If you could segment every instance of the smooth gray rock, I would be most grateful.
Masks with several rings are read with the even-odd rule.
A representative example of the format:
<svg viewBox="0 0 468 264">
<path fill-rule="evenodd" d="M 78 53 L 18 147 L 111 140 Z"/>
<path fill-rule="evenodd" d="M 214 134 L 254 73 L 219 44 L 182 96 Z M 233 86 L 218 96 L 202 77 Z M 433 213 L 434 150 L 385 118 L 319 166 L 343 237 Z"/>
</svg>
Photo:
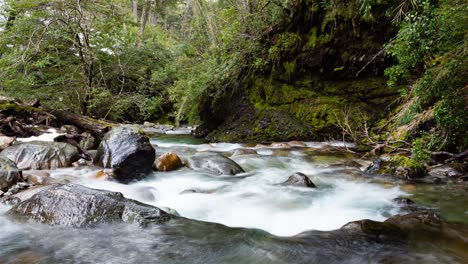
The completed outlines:
<svg viewBox="0 0 468 264">
<path fill-rule="evenodd" d="M 154 224 L 163 223 L 174 217 L 161 209 L 132 200 L 124 198 L 121 193 L 92 189 L 83 186 L 72 184 L 67 184 L 63 185 L 57 185 L 41 191 L 35 194 L 30 198 L 18 203 L 7 212 L 8 217 L 20 220 L 32 220 L 36 222 L 52 225 L 80 227 L 87 227 L 107 223 L 135 223 L 144 226 L 154 223 Z"/>
<path fill-rule="evenodd" d="M 8 158 L 13 161 L 20 170 L 30 170 L 53 169 L 71 166 L 73 162 L 77 161 L 80 158 L 79 153 L 77 148 L 70 144 L 61 142 L 54 142 L 32 141 L 33 142 L 22 143 L 13 145 L 7 148 L 0 153 L 0 157 Z"/>
<path fill-rule="evenodd" d="M 240 165 L 239 165 L 234 161 L 220 154 L 214 153 L 202 153 L 204 154 L 199 154 L 192 156 L 187 159 L 186 165 L 190 168 L 197 170 L 203 170 L 207 171 L 212 172 L 219 175 L 234 175 L 245 172 Z"/>
</svg>

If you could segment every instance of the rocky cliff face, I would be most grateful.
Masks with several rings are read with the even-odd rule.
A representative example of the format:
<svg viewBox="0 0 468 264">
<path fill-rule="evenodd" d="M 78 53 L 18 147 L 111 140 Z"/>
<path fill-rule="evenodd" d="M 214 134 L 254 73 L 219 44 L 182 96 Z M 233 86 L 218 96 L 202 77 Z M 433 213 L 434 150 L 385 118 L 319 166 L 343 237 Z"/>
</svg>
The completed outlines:
<svg viewBox="0 0 468 264">
<path fill-rule="evenodd" d="M 355 123 L 361 123 L 365 120 L 373 124 L 382 118 L 385 111 L 397 93 L 387 88 L 383 72 L 388 63 L 384 58 L 382 48 L 395 33 L 385 13 L 393 1 L 374 5 L 372 11 L 373 17 L 365 19 L 361 9 L 361 1 L 332 1 L 336 3 L 322 3 L 298 0 L 285 7 L 283 19 L 270 27 L 261 40 L 262 50 L 259 54 L 251 54 L 251 64 L 256 66 L 254 71 L 247 67 L 240 75 L 236 83 L 226 87 L 229 91 L 221 98 L 208 95 L 201 110 L 201 118 L 204 123 L 201 127 L 205 133 L 210 131 L 207 138 L 212 141 L 248 141 L 271 140 L 308 139 L 320 140 L 333 138 L 341 138 L 341 131 L 337 124 L 344 112 L 353 118 Z"/>
</svg>

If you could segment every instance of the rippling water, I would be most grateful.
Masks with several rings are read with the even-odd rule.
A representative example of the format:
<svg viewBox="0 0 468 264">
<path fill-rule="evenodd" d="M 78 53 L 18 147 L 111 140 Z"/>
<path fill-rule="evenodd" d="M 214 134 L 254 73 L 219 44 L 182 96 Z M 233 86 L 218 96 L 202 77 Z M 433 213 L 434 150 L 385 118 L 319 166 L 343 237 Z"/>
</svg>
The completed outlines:
<svg viewBox="0 0 468 264">
<path fill-rule="evenodd" d="M 307 147 L 286 149 L 234 144 L 203 144 L 186 137 L 152 139 L 152 143 L 156 145 L 158 154 L 173 151 L 183 157 L 206 151 L 217 152 L 230 156 L 238 148 L 254 148 L 259 154 L 230 157 L 245 169 L 246 173 L 233 176 L 216 176 L 206 172 L 184 169 L 166 173 L 155 173 L 142 181 L 128 185 L 96 179 L 97 168 L 85 167 L 64 169 L 51 172 L 52 177 L 77 183 L 90 187 L 121 192 L 127 197 L 160 207 L 175 209 L 183 217 L 204 221 L 198 222 L 181 219 L 159 227 L 144 229 L 130 225 L 108 225 L 90 229 L 52 227 L 31 223 L 25 224 L 13 223 L 1 216 L 9 207 L 0 205 L 0 263 L 397 263 L 462 263 L 467 243 L 444 245 L 426 238 L 405 244 L 391 244 L 385 245 L 373 242 L 364 236 L 349 236 L 342 232 L 320 232 L 338 229 L 349 221 L 364 219 L 383 220 L 400 211 L 392 199 L 407 194 L 396 185 L 386 185 L 371 183 L 358 168 L 345 167 L 342 162 L 350 158 L 345 155 L 318 155 L 316 151 L 328 146 L 322 143 L 307 143 Z M 308 175 L 319 188 L 315 189 L 277 185 L 286 180 L 293 172 L 301 172 Z M 181 193 L 189 189 L 203 190 L 208 193 Z M 296 237 L 290 237 L 308 230 L 318 230 Z"/>
<path fill-rule="evenodd" d="M 233 227 L 258 228 L 276 235 L 289 236 L 308 230 L 336 230 L 351 220 L 368 219 L 381 221 L 398 212 L 398 208 L 391 200 L 404 194 L 398 187 L 388 188 L 368 183 L 366 178 L 361 177 L 359 169 L 346 169 L 342 166 L 330 167 L 330 163 L 337 164 L 344 159 L 329 156 L 327 160 L 315 160 L 300 150 L 282 150 L 271 148 L 259 148 L 260 155 L 243 155 L 231 157 L 245 169 L 246 173 L 233 176 L 216 176 L 207 172 L 203 172 L 186 169 L 165 173 L 157 173 L 138 183 L 125 185 L 87 178 L 86 175 L 94 175 L 92 169 L 76 170 L 67 170 L 52 174 L 59 179 L 61 174 L 76 175 L 72 180 L 88 187 L 121 192 L 127 197 L 160 207 L 168 207 L 174 209 L 182 216 L 194 219 L 219 223 Z M 170 143 L 152 140 L 158 147 L 158 152 L 162 153 L 174 150 L 182 157 L 200 152 L 215 151 L 229 156 L 231 152 L 243 147 L 239 144 L 207 144 L 197 145 L 182 143 Z M 318 187 L 314 189 L 279 185 L 295 172 L 307 174 Z M 191 189 L 202 190 L 210 193 L 182 193 Z M 324 146 L 310 143 L 309 145 L 319 148 Z"/>
</svg>

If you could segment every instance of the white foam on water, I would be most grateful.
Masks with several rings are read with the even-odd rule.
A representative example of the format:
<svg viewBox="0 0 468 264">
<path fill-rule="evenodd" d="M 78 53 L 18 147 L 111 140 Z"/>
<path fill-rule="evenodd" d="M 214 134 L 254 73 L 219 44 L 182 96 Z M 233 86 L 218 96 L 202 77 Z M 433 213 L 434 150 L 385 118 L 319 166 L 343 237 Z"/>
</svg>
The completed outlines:
<svg viewBox="0 0 468 264">
<path fill-rule="evenodd" d="M 397 188 L 387 188 L 361 180 L 353 180 L 338 174 L 334 175 L 334 169 L 321 167 L 306 158 L 298 156 L 283 157 L 256 155 L 233 157 L 248 172 L 242 175 L 221 177 L 188 169 L 165 173 L 157 173 L 140 182 L 128 185 L 93 179 L 89 177 L 79 177 L 78 183 L 94 188 L 121 192 L 127 197 L 160 207 L 168 207 L 174 209 L 182 216 L 199 220 L 221 223 L 233 227 L 259 228 L 276 235 L 285 236 L 294 235 L 307 230 L 334 230 L 351 221 L 365 219 L 380 221 L 399 212 L 392 199 L 405 194 Z M 310 188 L 285 186 L 279 185 L 295 172 L 302 172 L 308 175 L 319 188 Z M 181 193 L 190 189 L 195 189 L 206 193 Z M 232 146 L 217 145 L 224 149 L 231 149 Z M 80 173 L 75 170 L 76 174 L 85 175 Z"/>
<path fill-rule="evenodd" d="M 54 140 L 57 136 L 64 135 L 62 134 L 57 132 L 56 129 L 52 129 L 52 128 L 47 130 L 47 133 L 42 134 L 39 136 L 34 136 L 26 138 L 18 138 L 15 140 L 23 142 L 40 141 L 53 142 Z"/>
</svg>

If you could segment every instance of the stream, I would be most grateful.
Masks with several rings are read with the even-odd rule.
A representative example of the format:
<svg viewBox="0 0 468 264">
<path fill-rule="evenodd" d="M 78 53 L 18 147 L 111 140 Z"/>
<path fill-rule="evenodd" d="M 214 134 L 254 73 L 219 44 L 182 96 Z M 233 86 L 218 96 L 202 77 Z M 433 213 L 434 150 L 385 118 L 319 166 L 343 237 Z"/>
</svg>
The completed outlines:
<svg viewBox="0 0 468 264">
<path fill-rule="evenodd" d="M 204 144 L 189 136 L 173 135 L 152 138 L 151 143 L 156 145 L 157 155 L 171 151 L 175 152 L 182 158 L 202 152 L 217 152 L 228 156 L 242 166 L 246 172 L 235 176 L 216 176 L 209 173 L 185 168 L 171 172 L 155 172 L 142 181 L 127 185 L 100 179 L 96 176 L 100 169 L 93 167 L 70 168 L 50 171 L 52 177 L 93 188 L 122 192 L 125 197 L 168 210 L 175 210 L 180 216 L 198 221 L 177 220 L 161 226 L 145 229 L 130 225 L 105 225 L 94 228 L 77 228 L 55 227 L 32 223 L 14 223 L 2 216 L 10 207 L 0 204 L 0 263 L 359 263 L 464 263 L 468 257 L 468 199 L 465 188 L 456 187 L 400 184 L 396 182 L 378 180 L 361 172 L 370 163 L 362 160 L 355 160 L 361 167 L 347 166 L 344 162 L 353 159 L 347 153 L 331 153 L 321 151 L 343 143 L 326 143 L 306 142 L 306 146 L 289 148 L 221 143 L 215 144 Z M 398 197 L 409 197 L 418 203 L 435 209 L 448 222 L 457 226 L 452 229 L 459 241 L 430 237 L 423 234 L 404 243 L 376 243 L 363 236 L 354 236 L 341 232 L 334 231 L 351 221 L 366 219 L 381 221 L 403 212 L 394 199 Z M 318 188 L 291 187 L 279 185 L 295 172 L 301 172 L 309 176 Z M 232 155 L 236 149 L 254 149 L 258 154 Z"/>
</svg>

